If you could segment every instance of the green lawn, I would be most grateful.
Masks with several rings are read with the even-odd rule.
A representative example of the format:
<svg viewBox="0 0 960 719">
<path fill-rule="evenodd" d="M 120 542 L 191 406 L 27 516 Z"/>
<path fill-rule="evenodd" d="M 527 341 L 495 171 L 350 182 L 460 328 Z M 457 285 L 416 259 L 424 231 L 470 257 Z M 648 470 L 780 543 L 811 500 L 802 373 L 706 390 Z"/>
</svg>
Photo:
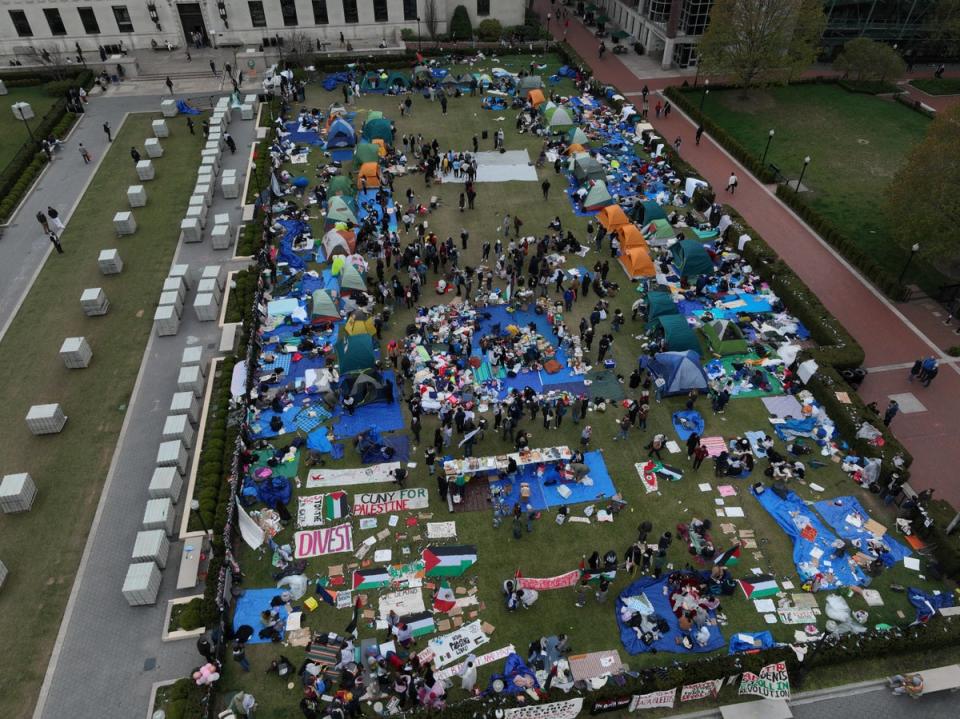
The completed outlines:
<svg viewBox="0 0 960 719">
<path fill-rule="evenodd" d="M 114 212 L 127 208 L 125 189 L 138 180 L 128 150 L 152 135 L 151 122 L 160 115 L 134 113 L 128 117 L 62 236 L 65 255 L 51 254 L 0 346 L 0 364 L 15 375 L 0 388 L 0 436 L 5 437 L 0 455 L 0 474 L 29 471 L 38 487 L 39 495 L 30 513 L 0 517 L 0 556 L 11 572 L 0 598 L 0 629 L 6 654 L 17 659 L 0 663 L 0 716 L 30 717 L 108 469 L 151 329 L 155 303 L 178 242 L 178 221 L 186 206 L 203 137 L 177 132 L 164 142 L 165 156 L 157 162 L 156 180 L 148 183 L 149 205 L 133 211 L 139 227 L 135 235 L 117 239 L 111 222 Z M 23 419 L 31 405 L 59 401 L 69 419 L 60 435 L 34 437 L 29 433 Z M 87 369 L 66 369 L 57 353 L 64 337 L 85 336 L 93 349 L 93 360 Z M 107 316 L 89 318 L 82 314 L 78 300 L 84 288 L 102 286 L 112 305 Z M 99 251 L 118 247 L 126 267 L 121 275 L 103 277 L 96 266 Z M 48 242 L 38 233 L 35 242 Z"/>
<path fill-rule="evenodd" d="M 594 428 L 594 448 L 601 448 L 610 474 L 629 505 L 613 524 L 555 524 L 556 510 L 544 511 L 531 533 L 513 540 L 509 521 L 494 529 L 490 512 L 448 514 L 422 461 L 423 444 L 411 452 L 411 459 L 419 463 L 408 485 L 429 488 L 433 521 L 456 520 L 459 540 L 478 546 L 479 563 L 452 585 L 466 587 L 475 582 L 484 606 L 479 617 L 496 627 L 486 651 L 512 643 L 524 657 L 529 643 L 538 636 L 567 632 L 576 652 L 616 647 L 633 668 L 664 665 L 687 657 L 673 654 L 626 656 L 614 620 L 614 597 L 631 581 L 621 573 L 613 585 L 607 603 L 576 609 L 574 589 L 541 593 L 538 603 L 531 610 L 507 613 L 501 598 L 501 583 L 520 569 L 525 576 L 551 576 L 575 569 L 582 555 L 615 549 L 620 556 L 636 536 L 636 526 L 645 519 L 654 522 L 654 536 L 694 517 L 714 519 L 713 537 L 718 547 L 729 546 L 715 513 L 717 492 L 700 492 L 698 482 L 715 482 L 711 464 L 694 473 L 682 453 L 668 460 L 687 471 L 681 482 L 662 482 L 660 494 L 645 494 L 632 465 L 647 454 L 641 447 L 659 430 L 674 438 L 669 415 L 683 406 L 679 397 L 654 406 L 646 433 L 635 431 L 626 442 L 612 442 L 621 412 L 615 409 L 588 417 Z M 538 235 L 555 215 L 583 239 L 586 220 L 575 217 L 561 191 L 566 182 L 548 166 L 539 172 L 553 183 L 549 200 L 543 202 L 538 183 L 478 184 L 477 210 L 461 214 L 456 208 L 460 185 L 424 187 L 422 176 L 396 180 L 395 195 L 402 198 L 410 185 L 421 198 L 437 195 L 443 204 L 428 220 L 441 237 L 458 237 L 462 226 L 471 232 L 470 246 L 461 264 L 478 264 L 482 239 L 495 239 L 495 228 L 504 211 L 521 215 L 526 233 Z M 366 95 L 356 102 L 362 113 L 353 123 L 360 128 L 363 110 L 380 110 L 397 123 L 398 135 L 422 132 L 427 140 L 437 137 L 442 146 L 469 148 L 472 133 L 498 127 L 494 119 L 503 115 L 507 150 L 527 148 L 534 160 L 541 140 L 513 132 L 514 111 L 492 113 L 479 109 L 479 101 L 468 97 L 451 101 L 449 116 L 441 117 L 439 105 L 415 99 L 413 117 L 399 118 L 397 99 Z M 247 648 L 254 669 L 247 675 L 233 661 L 226 661 L 221 691 L 225 696 L 243 687 L 258 697 L 262 719 L 289 716 L 299 700 L 299 691 L 263 670 L 281 653 L 298 666 L 304 655 L 300 649 L 260 644 Z M 741 529 L 754 528 L 758 548 L 746 550 L 736 575 L 743 577 L 754 566 L 800 585 L 792 562 L 791 545 L 772 519 L 747 492 L 749 483 L 760 478 L 758 470 L 750 480 L 732 481 L 740 495 L 725 504 L 744 507 L 746 517 L 732 522 Z M 734 399 L 723 416 L 713 415 L 705 398 L 697 403 L 707 422 L 707 434 L 729 438 L 748 430 L 771 430 L 760 399 Z M 811 471 L 808 479 L 827 488 L 821 497 L 799 483 L 791 486 L 805 498 L 816 499 L 851 493 L 889 527 L 894 520 L 842 474 L 838 465 L 829 462 L 826 468 Z M 728 639 L 733 632 L 771 629 L 778 640 L 791 640 L 795 626 L 769 625 L 739 593 L 722 603 L 730 623 L 722 630 Z M 904 596 L 885 591 L 890 582 L 918 582 L 899 568 L 886 574 L 872 585 L 883 591 L 887 606 L 871 612 L 870 623 L 901 622 L 914 614 Z M 533 436 L 531 446 L 577 445 L 580 430 L 567 415 L 560 430 L 544 430 L 541 419 L 521 423 Z M 634 336 L 643 326 L 628 322 L 612 346 L 618 372 L 628 375 L 640 351 Z M 246 588 L 272 587 L 270 559 L 242 548 L 240 556 Z M 393 562 L 403 561 L 405 546 L 415 558 L 425 543 L 413 537 L 426 531 L 422 523 L 408 529 L 402 516 L 396 531 L 406 535 L 379 542 L 375 548 L 393 548 Z M 342 632 L 349 620 L 349 612 L 322 606 L 304 620 L 313 630 Z M 622 286 L 612 305 L 628 312 L 636 293 L 615 261 L 610 276 Z M 323 575 L 328 565 L 354 562 L 348 554 L 309 560 L 307 576 Z M 395 314 L 384 333 L 384 341 L 402 336 L 413 312 L 405 309 Z M 503 453 L 506 446 L 491 431 L 475 449 L 475 456 Z M 675 541 L 668 556 L 673 567 L 682 567 L 692 559 L 681 542 Z M 325 107 L 338 96 L 310 87 L 307 106 Z M 566 319 L 571 328 L 592 308 L 593 301 L 581 300 Z M 435 278 L 431 275 L 420 304 L 430 305 L 448 302 L 429 289 Z M 356 454 L 348 446 L 345 460 L 328 461 L 327 467 L 357 466 Z M 431 443 L 436 421 L 431 415 L 424 420 L 422 438 Z M 568 258 L 568 266 L 592 266 L 599 256 L 592 252 L 585 259 Z M 359 531 L 355 522 L 355 545 L 374 532 Z M 283 530 L 276 540 L 291 541 L 294 527 Z M 849 668 L 859 679 L 879 669 L 871 665 L 861 673 Z M 373 629 L 362 623 L 359 637 L 373 636 Z M 319 159 L 316 150 L 305 167 L 313 168 Z M 375 608 L 378 592 L 370 591 L 367 597 Z M 449 693 L 455 700 L 463 695 L 457 688 Z M 584 505 L 575 505 L 571 511 L 580 514 Z M 376 532 L 387 526 L 381 517 Z M 361 490 L 386 488 L 374 485 Z"/>
<path fill-rule="evenodd" d="M 35 117 L 27 121 L 30 129 L 35 130 L 40 118 L 46 114 L 55 102 L 57 98 L 48 95 L 42 86 L 29 86 L 25 87 L 11 88 L 9 94 L 4 97 L 3 110 L 0 114 L 0 169 L 4 168 L 10 161 L 23 144 L 29 141 L 29 135 L 25 123 L 16 116 L 10 106 L 18 102 L 26 102 L 30 104 L 34 113 Z"/>
<path fill-rule="evenodd" d="M 960 78 L 944 78 L 940 79 L 933 78 L 915 79 L 909 83 L 921 91 L 933 95 L 949 95 L 960 94 Z"/>
<path fill-rule="evenodd" d="M 711 91 L 705 102 L 704 112 L 759 158 L 763 155 L 770 129 L 776 130 L 766 161 L 775 164 L 789 179 L 799 178 L 806 155 L 812 161 L 803 176 L 803 184 L 812 191 L 804 197 L 809 203 L 896 277 L 904 266 L 910 252 L 895 242 L 883 211 L 883 193 L 912 148 L 923 136 L 930 123 L 926 117 L 890 100 L 865 94 L 851 93 L 833 84 L 807 84 L 753 91 L 745 98 L 740 90 Z M 947 281 L 936 269 L 924 263 L 914 262 L 905 280 L 934 288 Z"/>
</svg>

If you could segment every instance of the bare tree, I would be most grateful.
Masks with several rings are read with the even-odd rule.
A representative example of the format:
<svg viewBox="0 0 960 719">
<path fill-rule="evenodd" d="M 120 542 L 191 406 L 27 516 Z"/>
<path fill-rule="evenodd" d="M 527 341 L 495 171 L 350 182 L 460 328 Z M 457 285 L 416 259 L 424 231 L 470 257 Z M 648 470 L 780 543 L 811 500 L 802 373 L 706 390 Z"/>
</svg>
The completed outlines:
<svg viewBox="0 0 960 719">
<path fill-rule="evenodd" d="M 69 64 L 68 61 L 68 55 L 62 44 L 58 43 L 53 43 L 52 45 L 39 47 L 31 44 L 30 51 L 30 57 L 51 71 L 55 79 L 60 80 L 65 78 Z"/>
<path fill-rule="evenodd" d="M 424 9 L 424 22 L 431 38 L 436 39 L 439 21 L 439 12 L 436 4 L 436 0 L 427 0 Z"/>
<path fill-rule="evenodd" d="M 313 42 L 304 32 L 298 31 L 293 31 L 284 37 L 284 44 L 287 49 L 287 57 L 290 62 L 301 65 L 308 62 L 310 57 L 314 50 Z"/>
</svg>

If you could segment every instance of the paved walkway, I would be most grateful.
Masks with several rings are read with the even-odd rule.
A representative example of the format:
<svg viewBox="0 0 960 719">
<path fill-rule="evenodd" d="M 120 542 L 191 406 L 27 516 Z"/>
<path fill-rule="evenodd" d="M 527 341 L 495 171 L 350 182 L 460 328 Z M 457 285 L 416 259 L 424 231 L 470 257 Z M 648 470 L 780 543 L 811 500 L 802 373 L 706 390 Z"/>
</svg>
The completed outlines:
<svg viewBox="0 0 960 719">
<path fill-rule="evenodd" d="M 927 311 L 907 305 L 892 305 L 775 197 L 771 188 L 763 185 L 705 134 L 699 147 L 694 144 L 695 125 L 676 109 L 669 118 L 651 119 L 659 133 L 670 142 L 679 135 L 683 140 L 681 155 L 715 188 L 724 188 L 731 171 L 735 171 L 740 181 L 735 195 L 718 192 L 719 199 L 735 207 L 796 272 L 864 347 L 867 368 L 909 362 L 923 355 L 947 356 L 939 349 L 959 342 L 950 329 L 931 321 Z M 960 372 L 954 365 L 944 366 L 930 390 L 907 383 L 907 371 L 872 373 L 860 388 L 864 399 L 885 407 L 889 395 L 914 392 L 926 411 L 899 415 L 892 423 L 897 436 L 914 456 L 912 484 L 917 488 L 934 487 L 938 495 L 960 507 L 960 485 L 952 481 L 952 470 L 960 464 L 960 429 L 954 421 L 956 402 L 960 395 Z M 597 55 L 598 39 L 574 17 L 567 31 L 567 40 L 590 65 L 599 80 L 619 87 L 629 97 L 645 84 L 653 91 L 676 83 L 677 79 L 664 78 L 644 79 L 635 77 L 619 58 L 608 53 L 601 61 Z M 550 0 L 539 0 L 535 6 L 544 17 Z M 553 23 L 552 31 L 558 36 L 564 32 Z"/>
<path fill-rule="evenodd" d="M 34 716 L 38 719 L 51 719 L 68 716 L 125 719 L 143 716 L 153 682 L 183 677 L 200 660 L 192 640 L 164 643 L 161 639 L 167 599 L 202 592 L 202 585 L 191 591 L 175 590 L 182 542 L 173 541 L 156 606 L 131 608 L 120 592 L 140 523 L 170 397 L 175 391 L 181 355 L 186 346 L 203 346 L 208 357 L 215 357 L 221 331 L 216 322 L 197 322 L 190 307 L 194 292 L 189 292 L 179 334 L 168 338 L 151 335 L 119 440 L 77 574 Z M 98 140 L 93 152 L 103 154 L 102 118 L 111 118 L 118 130 L 123 113 L 158 109 L 160 97 L 107 97 L 91 101 L 91 111 L 75 135 Z M 174 261 L 195 267 L 222 263 L 227 271 L 247 264 L 231 261 L 232 251 L 214 251 L 209 240 L 210 223 L 203 243 L 180 244 Z M 245 173 L 249 147 L 253 140 L 255 123 L 235 117 L 229 128 L 239 148 L 236 155 L 225 154 L 223 166 Z M 218 193 L 209 213 L 229 213 L 235 226 L 240 223 L 242 199 L 224 200 Z M 78 198 L 92 169 L 81 164 L 75 169 L 88 175 L 62 184 L 64 194 L 73 187 Z M 5 288 L 8 302 L 17 303 L 18 294 L 29 290 L 29 282 L 21 282 L 14 288 Z M 58 172 L 67 167 L 54 165 L 50 178 L 62 182 Z M 74 154 L 74 139 L 67 149 L 69 158 Z M 163 159 L 158 161 L 158 172 L 163 173 Z M 0 273 L 10 270 L 0 262 Z M 175 133 L 166 142 L 177 142 Z M 19 275 L 31 275 L 29 267 Z"/>
</svg>

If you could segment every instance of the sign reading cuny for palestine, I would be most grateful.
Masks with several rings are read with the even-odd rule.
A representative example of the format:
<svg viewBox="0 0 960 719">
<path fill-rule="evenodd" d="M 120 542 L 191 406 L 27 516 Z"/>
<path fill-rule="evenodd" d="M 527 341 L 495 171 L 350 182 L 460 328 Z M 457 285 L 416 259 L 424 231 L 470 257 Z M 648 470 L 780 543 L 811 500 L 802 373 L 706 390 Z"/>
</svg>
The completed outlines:
<svg viewBox="0 0 960 719">
<path fill-rule="evenodd" d="M 340 525 L 297 532 L 294 537 L 295 553 L 296 558 L 300 559 L 344 552 L 350 552 L 354 550 L 351 525 L 348 523 Z"/>
<path fill-rule="evenodd" d="M 429 494 L 426 488 L 414 488 L 387 492 L 373 492 L 354 494 L 353 512 L 354 516 L 367 516 L 385 514 L 427 508 L 429 503 Z"/>
</svg>

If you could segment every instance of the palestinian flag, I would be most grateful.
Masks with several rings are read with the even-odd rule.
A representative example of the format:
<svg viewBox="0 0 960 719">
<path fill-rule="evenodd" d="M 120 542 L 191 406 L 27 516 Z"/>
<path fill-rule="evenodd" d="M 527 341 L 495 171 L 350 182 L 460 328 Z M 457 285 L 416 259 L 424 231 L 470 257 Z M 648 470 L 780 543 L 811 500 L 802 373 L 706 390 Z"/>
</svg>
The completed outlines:
<svg viewBox="0 0 960 719">
<path fill-rule="evenodd" d="M 421 612 L 404 616 L 400 618 L 400 622 L 405 623 L 415 638 L 436 632 L 436 628 L 432 614 L 429 612 Z"/>
<path fill-rule="evenodd" d="M 741 554 L 741 545 L 738 543 L 720 555 L 716 557 L 714 561 L 715 565 L 720 566 L 732 567 L 738 564 Z"/>
<path fill-rule="evenodd" d="M 456 605 L 456 599 L 453 591 L 448 582 L 444 580 L 441 584 L 434 597 L 432 605 L 434 611 L 446 613 L 452 610 Z"/>
<path fill-rule="evenodd" d="M 425 575 L 433 577 L 444 576 L 451 577 L 460 576 L 477 562 L 477 548 L 472 545 L 451 545 L 447 546 L 428 547 L 422 551 L 422 558 L 425 564 Z"/>
<path fill-rule="evenodd" d="M 327 521 L 335 521 L 344 519 L 350 515 L 351 509 L 347 493 L 342 491 L 335 491 L 324 496 L 324 516 Z"/>
<path fill-rule="evenodd" d="M 747 599 L 758 599 L 770 597 L 776 595 L 780 590 L 779 586 L 774 578 L 768 575 L 760 575 L 750 577 L 746 579 L 737 580 Z"/>
<path fill-rule="evenodd" d="M 391 581 L 389 573 L 386 567 L 373 567 L 365 569 L 355 570 L 353 574 L 353 590 L 360 590 L 384 588 L 390 585 Z"/>
</svg>

